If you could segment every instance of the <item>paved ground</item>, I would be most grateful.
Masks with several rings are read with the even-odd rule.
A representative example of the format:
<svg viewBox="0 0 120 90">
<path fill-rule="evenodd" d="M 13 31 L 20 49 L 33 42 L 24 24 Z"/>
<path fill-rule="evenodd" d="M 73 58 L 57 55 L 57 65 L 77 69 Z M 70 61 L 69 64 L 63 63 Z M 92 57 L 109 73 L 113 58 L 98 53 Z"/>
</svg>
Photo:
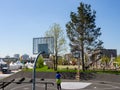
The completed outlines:
<svg viewBox="0 0 120 90">
<path fill-rule="evenodd" d="M 101 81 L 96 81 L 92 80 L 88 81 L 84 81 L 68 80 L 62 80 L 62 90 L 120 90 L 120 83 L 113 82 Z M 26 83 L 30 81 L 30 79 L 28 78 L 24 79 L 26 80 L 22 82 L 24 83 L 19 84 L 15 83 L 18 82 L 20 79 L 21 78 L 17 79 L 12 83 L 4 88 L 5 89 L 0 89 L 1 90 L 32 90 L 32 85 L 34 84 L 30 83 Z M 37 82 L 36 85 L 35 90 L 58 90 L 56 88 L 55 80 L 53 79 L 47 79 L 43 81 L 41 81 L 41 80 L 37 78 L 36 81 Z M 54 85 L 50 84 L 48 84 L 47 89 L 45 89 L 45 84 L 43 84 L 44 82 L 53 83 L 54 83 Z"/>
<path fill-rule="evenodd" d="M 110 80 L 104 79 L 106 78 L 102 76 L 102 77 L 97 77 L 102 79 L 100 79 L 87 80 L 83 80 L 77 81 L 79 80 L 74 80 L 62 79 L 62 90 L 120 90 L 120 82 L 119 82 L 120 80 L 118 80 L 116 78 L 116 74 L 114 77 L 114 74 L 111 78 L 111 80 L 109 79 Z M 21 78 L 17 78 L 13 81 L 15 82 L 10 83 L 6 87 L 2 88 L 1 87 L 2 82 L 0 83 L 0 87 L 1 89 L 0 90 L 32 90 L 32 85 L 34 84 L 30 83 L 31 78 L 25 78 L 25 79 L 21 84 L 19 83 L 20 84 L 16 83 L 17 81 L 18 83 Z M 36 85 L 35 90 L 57 90 L 56 87 L 55 79 L 46 79 L 43 81 L 42 82 L 40 78 L 36 78 L 36 83 L 37 81 Z M 5 78 L 11 75 L 9 74 L 0 74 L 0 79 Z M 45 82 L 46 84 L 46 82 L 50 84 L 47 84 L 47 89 L 45 84 Z M 16 73 L 16 71 L 12 73 L 12 74 Z M 112 79 L 116 79 L 116 80 L 112 80 Z M 105 78 L 103 79 L 101 78 Z"/>
</svg>

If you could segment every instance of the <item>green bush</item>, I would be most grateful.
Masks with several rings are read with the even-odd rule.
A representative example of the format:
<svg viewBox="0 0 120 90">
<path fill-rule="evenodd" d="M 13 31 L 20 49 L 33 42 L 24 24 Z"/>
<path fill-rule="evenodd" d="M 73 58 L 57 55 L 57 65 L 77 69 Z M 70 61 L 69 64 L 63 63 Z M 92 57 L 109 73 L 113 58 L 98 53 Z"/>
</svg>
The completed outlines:
<svg viewBox="0 0 120 90">
<path fill-rule="evenodd" d="M 36 64 L 36 68 L 40 68 L 44 67 L 44 61 L 42 57 L 40 55 Z"/>
</svg>

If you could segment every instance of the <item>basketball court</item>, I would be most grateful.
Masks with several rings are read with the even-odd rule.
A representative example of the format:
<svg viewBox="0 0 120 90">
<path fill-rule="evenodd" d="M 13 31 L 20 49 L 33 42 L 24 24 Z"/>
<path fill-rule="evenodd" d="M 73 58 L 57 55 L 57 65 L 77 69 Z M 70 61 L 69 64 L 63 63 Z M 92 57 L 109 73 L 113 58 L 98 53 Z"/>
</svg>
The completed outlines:
<svg viewBox="0 0 120 90">
<path fill-rule="evenodd" d="M 62 85 L 62 90 L 120 90 L 120 83 L 115 82 L 99 81 L 89 80 L 91 81 L 79 81 L 79 82 L 75 80 L 67 80 L 63 79 L 62 82 L 61 87 Z M 16 80 L 5 87 L 3 88 L 5 89 L 1 88 L 0 90 L 32 90 L 32 83 L 30 83 L 30 79 L 28 78 L 27 78 L 21 83 L 16 83 L 18 82 L 20 78 L 18 79 L 14 79 Z M 57 85 L 56 87 L 55 79 L 45 79 L 44 81 L 40 81 L 40 80 L 38 77 L 36 80 L 35 90 L 57 90 Z M 48 84 L 45 84 L 46 83 Z"/>
</svg>

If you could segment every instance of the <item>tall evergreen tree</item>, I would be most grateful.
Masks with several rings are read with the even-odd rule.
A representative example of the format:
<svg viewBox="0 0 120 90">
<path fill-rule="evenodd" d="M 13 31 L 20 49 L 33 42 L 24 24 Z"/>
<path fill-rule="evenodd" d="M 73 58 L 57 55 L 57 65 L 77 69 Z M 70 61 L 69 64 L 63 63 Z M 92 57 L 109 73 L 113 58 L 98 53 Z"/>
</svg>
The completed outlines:
<svg viewBox="0 0 120 90">
<path fill-rule="evenodd" d="M 96 14 L 95 16 L 96 12 L 94 9 L 92 12 L 91 7 L 91 5 L 87 4 L 85 4 L 81 2 L 79 8 L 78 6 L 78 10 L 77 13 L 73 12 L 71 12 L 70 17 L 71 19 L 66 25 L 67 36 L 69 37 L 70 41 L 71 52 L 77 51 L 81 51 L 82 65 L 83 72 L 85 70 L 84 61 L 84 53 L 88 51 L 89 49 L 89 51 L 93 51 L 93 50 L 102 48 L 102 44 L 103 42 L 97 38 L 101 35 L 100 29 L 101 31 L 101 28 L 100 27 L 96 27 L 95 22 Z"/>
</svg>

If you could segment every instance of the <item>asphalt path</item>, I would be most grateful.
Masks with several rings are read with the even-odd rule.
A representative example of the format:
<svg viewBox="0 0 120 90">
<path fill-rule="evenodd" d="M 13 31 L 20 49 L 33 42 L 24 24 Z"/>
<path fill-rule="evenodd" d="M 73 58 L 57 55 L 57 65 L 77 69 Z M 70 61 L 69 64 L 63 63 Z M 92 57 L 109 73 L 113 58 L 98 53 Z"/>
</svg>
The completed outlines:
<svg viewBox="0 0 120 90">
<path fill-rule="evenodd" d="M 62 89 L 63 90 L 120 90 L 120 82 L 107 81 L 101 80 L 103 81 L 99 80 L 79 80 L 81 81 L 76 80 L 72 80 L 62 79 L 62 85 L 61 83 Z M 15 78 L 15 80 L 13 82 L 9 81 L 6 82 L 11 82 L 10 84 L 5 87 L 0 89 L 1 90 L 32 90 L 33 86 L 32 88 L 33 85 L 31 81 L 30 83 L 31 78 L 25 78 L 25 80 L 21 83 L 17 83 L 21 78 L 21 77 L 19 78 Z M 57 85 L 56 87 L 55 79 L 47 79 L 41 80 L 40 78 L 36 78 L 35 90 L 57 90 Z M 2 79 L 8 77 L 13 74 L 17 72 L 18 71 L 15 71 L 10 74 L 0 74 L 0 79 Z M 0 84 L 0 88 L 1 86 L 2 81 Z M 44 84 L 47 83 L 49 84 Z"/>
<path fill-rule="evenodd" d="M 113 82 L 101 81 L 96 81 L 92 80 L 84 81 L 68 80 L 62 80 L 62 90 L 120 90 L 120 83 Z M 38 78 L 36 79 L 35 90 L 57 90 L 56 86 L 57 87 L 54 79 L 46 79 L 43 81 L 42 81 Z M 15 83 L 19 81 L 18 80 L 21 78 L 17 79 L 12 83 L 4 88 L 5 89 L 0 89 L 1 90 L 32 90 L 32 83 L 27 83 L 31 80 L 28 78 L 26 78 L 25 81 L 24 81 L 20 84 Z M 44 83 L 47 83 L 45 82 L 50 83 L 50 84 L 47 84 L 47 89 L 46 86 Z M 54 84 L 51 84 L 52 82 Z M 84 86 L 86 87 L 83 87 Z"/>
</svg>

